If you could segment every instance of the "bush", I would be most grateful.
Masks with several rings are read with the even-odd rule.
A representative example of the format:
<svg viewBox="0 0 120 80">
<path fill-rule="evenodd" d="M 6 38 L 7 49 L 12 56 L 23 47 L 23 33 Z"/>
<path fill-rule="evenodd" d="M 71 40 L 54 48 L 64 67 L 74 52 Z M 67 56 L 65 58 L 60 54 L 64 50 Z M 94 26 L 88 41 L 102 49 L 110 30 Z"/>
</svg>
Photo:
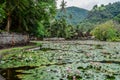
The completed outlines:
<svg viewBox="0 0 120 80">
<path fill-rule="evenodd" d="M 35 31 L 36 34 L 35 35 L 40 38 L 44 38 L 44 37 L 48 36 L 47 28 L 46 30 L 44 26 L 41 22 L 38 22 L 37 27 L 38 25 L 36 32 Z"/>
<path fill-rule="evenodd" d="M 120 37 L 115 37 L 110 40 L 111 41 L 120 42 Z"/>
<path fill-rule="evenodd" d="M 97 26 L 96 25 L 96 29 L 95 27 L 91 32 L 92 35 L 96 37 L 94 38 L 96 38 L 103 41 L 116 41 L 117 40 L 118 42 L 119 39 L 117 35 L 117 29 L 116 31 L 115 26 L 113 22 L 114 21 L 108 21 L 108 22 L 101 24 Z"/>
</svg>

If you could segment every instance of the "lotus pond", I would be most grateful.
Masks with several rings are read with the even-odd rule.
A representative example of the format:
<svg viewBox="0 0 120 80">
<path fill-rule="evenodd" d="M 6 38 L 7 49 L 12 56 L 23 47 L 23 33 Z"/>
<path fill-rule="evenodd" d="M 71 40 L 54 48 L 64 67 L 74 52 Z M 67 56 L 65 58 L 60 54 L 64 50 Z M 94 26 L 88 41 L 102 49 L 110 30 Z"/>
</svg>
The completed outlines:
<svg viewBox="0 0 120 80">
<path fill-rule="evenodd" d="M 6 52 L 10 54 L 3 56 L 3 57 L 0 61 L 0 74 L 8 80 L 120 80 L 120 43 L 105 42 L 87 41 L 53 41 L 49 42 L 45 41 L 41 41 L 42 47 L 39 49 L 28 50 L 30 49 L 16 51 L 8 52 Z"/>
</svg>

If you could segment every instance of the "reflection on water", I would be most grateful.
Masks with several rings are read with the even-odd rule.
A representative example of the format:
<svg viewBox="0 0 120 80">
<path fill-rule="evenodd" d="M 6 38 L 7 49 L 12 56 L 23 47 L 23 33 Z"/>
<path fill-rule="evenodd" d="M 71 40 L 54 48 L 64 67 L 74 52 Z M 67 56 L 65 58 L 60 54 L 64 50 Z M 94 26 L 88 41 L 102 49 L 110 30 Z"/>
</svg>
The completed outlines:
<svg viewBox="0 0 120 80">
<path fill-rule="evenodd" d="M 105 63 L 112 64 L 120 64 L 120 61 L 109 61 L 103 60 L 105 61 L 92 61 L 95 62 Z"/>
<path fill-rule="evenodd" d="M 33 66 L 24 66 L 24 67 L 10 68 L 4 69 L 0 69 L 0 74 L 7 80 L 22 80 L 16 75 L 20 75 L 25 74 L 23 75 L 32 74 L 30 73 L 23 73 L 22 71 L 26 70 L 35 69 L 37 67 Z"/>
</svg>

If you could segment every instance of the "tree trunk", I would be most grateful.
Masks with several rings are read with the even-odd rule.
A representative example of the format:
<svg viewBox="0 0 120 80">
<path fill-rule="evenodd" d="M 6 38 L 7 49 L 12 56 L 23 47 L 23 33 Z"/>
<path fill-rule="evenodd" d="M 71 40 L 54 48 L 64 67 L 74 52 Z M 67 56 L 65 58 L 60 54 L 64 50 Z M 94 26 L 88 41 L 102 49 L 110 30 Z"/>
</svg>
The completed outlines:
<svg viewBox="0 0 120 80">
<path fill-rule="evenodd" d="M 7 23 L 5 30 L 8 32 L 10 31 L 11 21 L 11 16 L 9 15 L 8 14 Z"/>
</svg>

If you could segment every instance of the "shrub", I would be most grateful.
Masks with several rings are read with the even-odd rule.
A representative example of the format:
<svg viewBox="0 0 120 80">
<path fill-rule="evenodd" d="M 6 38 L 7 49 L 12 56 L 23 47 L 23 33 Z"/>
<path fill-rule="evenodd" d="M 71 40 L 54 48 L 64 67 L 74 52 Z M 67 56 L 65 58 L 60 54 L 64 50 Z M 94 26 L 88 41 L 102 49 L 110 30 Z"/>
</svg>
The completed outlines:
<svg viewBox="0 0 120 80">
<path fill-rule="evenodd" d="M 96 25 L 96 29 L 95 27 L 91 32 L 92 35 L 96 37 L 94 38 L 96 38 L 103 41 L 114 41 L 119 40 L 118 36 L 117 35 L 117 31 L 114 26 L 115 26 L 113 22 L 114 21 L 109 21 L 107 22 L 106 22 L 97 26 Z"/>
<path fill-rule="evenodd" d="M 111 41 L 120 42 L 120 37 L 115 37 L 110 40 Z"/>
</svg>

